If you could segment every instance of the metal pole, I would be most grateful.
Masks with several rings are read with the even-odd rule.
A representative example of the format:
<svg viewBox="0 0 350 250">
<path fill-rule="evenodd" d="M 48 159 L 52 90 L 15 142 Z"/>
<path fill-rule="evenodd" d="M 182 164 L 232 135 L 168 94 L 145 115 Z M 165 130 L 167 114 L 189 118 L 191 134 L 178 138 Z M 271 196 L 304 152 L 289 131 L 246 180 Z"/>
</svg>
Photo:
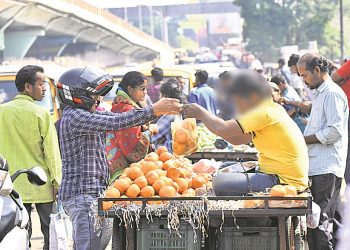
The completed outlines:
<svg viewBox="0 0 350 250">
<path fill-rule="evenodd" d="M 150 24 L 150 28 L 152 37 L 154 37 L 154 21 L 153 8 L 152 6 L 148 6 L 149 10 Z"/>
<path fill-rule="evenodd" d="M 127 7 L 124 7 L 124 20 L 127 21 L 128 21 L 128 11 Z"/>
<path fill-rule="evenodd" d="M 139 25 L 139 29 L 142 30 L 143 30 L 143 26 L 142 13 L 142 6 L 138 6 L 138 13 Z"/>
<path fill-rule="evenodd" d="M 340 47 L 341 61 L 345 60 L 344 59 L 344 26 L 343 9 L 343 0 L 340 0 L 340 9 L 339 7 L 340 13 Z"/>
</svg>

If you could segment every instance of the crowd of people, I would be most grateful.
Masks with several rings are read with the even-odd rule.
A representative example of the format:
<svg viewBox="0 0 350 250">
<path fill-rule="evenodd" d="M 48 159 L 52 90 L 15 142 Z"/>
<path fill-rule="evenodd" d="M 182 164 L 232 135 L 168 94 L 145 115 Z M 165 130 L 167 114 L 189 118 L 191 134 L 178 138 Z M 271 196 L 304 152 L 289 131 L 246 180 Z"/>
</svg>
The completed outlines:
<svg viewBox="0 0 350 250">
<path fill-rule="evenodd" d="M 164 81 L 162 68 L 153 68 L 151 80 L 135 70 L 125 74 L 118 86 L 111 111 L 104 111 L 99 108 L 99 104 L 114 85 L 113 79 L 106 73 L 89 67 L 72 69 L 63 74 L 57 82 L 58 93 L 62 109 L 61 119 L 54 124 L 49 113 L 34 102 L 42 99 L 46 91 L 44 69 L 38 66 L 28 65 L 18 71 L 15 82 L 19 94 L 13 100 L 0 106 L 0 153 L 8 160 L 11 172 L 40 165 L 47 174 L 49 182 L 41 187 L 34 187 L 23 177 L 14 184 L 16 189 L 21 195 L 30 216 L 33 203 L 38 212 L 45 243 L 44 249 L 49 249 L 49 217 L 56 194 L 72 221 L 74 233 L 73 238 L 76 249 L 101 249 L 101 235 L 94 230 L 94 217 L 91 212 L 91 204 L 97 199 L 110 183 L 118 177 L 125 167 L 142 159 L 156 147 L 165 146 L 172 152 L 171 124 L 178 114 L 195 119 L 214 133 L 234 145 L 253 143 L 259 152 L 259 166 L 247 173 L 239 169 L 219 174 L 213 179 L 213 188 L 216 195 L 244 195 L 250 192 L 259 192 L 278 184 L 294 185 L 300 193 L 310 191 L 314 201 L 321 209 L 319 226 L 308 233 L 309 249 L 334 249 L 337 242 L 336 227 L 342 220 L 343 213 L 341 208 L 340 191 L 344 174 L 346 183 L 350 181 L 350 160 L 348 156 L 349 114 L 348 99 L 350 95 L 350 62 L 346 62 L 340 69 L 334 69 L 328 60 L 317 54 L 309 53 L 301 56 L 292 54 L 287 63 L 283 59 L 279 60 L 278 74 L 266 78 L 261 71 L 247 69 L 222 72 L 219 77 L 219 82 L 214 89 L 208 86 L 208 72 L 199 69 L 195 75 L 195 87 L 186 95 L 181 79 L 171 78 Z"/>
</svg>

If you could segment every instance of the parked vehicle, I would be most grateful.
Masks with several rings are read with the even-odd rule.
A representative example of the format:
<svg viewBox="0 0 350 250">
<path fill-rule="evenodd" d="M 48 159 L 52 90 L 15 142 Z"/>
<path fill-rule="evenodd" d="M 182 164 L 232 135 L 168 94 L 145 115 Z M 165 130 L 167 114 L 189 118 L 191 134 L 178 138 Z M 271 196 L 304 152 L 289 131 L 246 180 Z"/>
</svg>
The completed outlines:
<svg viewBox="0 0 350 250">
<path fill-rule="evenodd" d="M 13 188 L 13 183 L 19 175 L 27 173 L 28 181 L 34 185 L 44 185 L 47 181 L 47 177 L 44 171 L 41 167 L 35 167 L 25 170 L 19 170 L 10 177 L 8 164 L 5 158 L 0 155 L 0 249 L 8 249 L 25 250 L 29 249 L 29 242 L 27 228 L 29 217 L 27 211 L 24 206 L 20 195 Z"/>
<path fill-rule="evenodd" d="M 6 68 L 6 67 L 0 70 L 0 104 L 5 103 L 11 100 L 15 97 L 18 92 L 15 85 L 15 79 L 17 72 L 14 68 Z M 45 96 L 43 100 L 36 102 L 41 106 L 48 109 L 52 116 L 55 122 L 59 119 L 59 104 L 57 99 L 56 94 L 55 82 L 53 78 L 46 76 L 46 91 Z"/>
</svg>

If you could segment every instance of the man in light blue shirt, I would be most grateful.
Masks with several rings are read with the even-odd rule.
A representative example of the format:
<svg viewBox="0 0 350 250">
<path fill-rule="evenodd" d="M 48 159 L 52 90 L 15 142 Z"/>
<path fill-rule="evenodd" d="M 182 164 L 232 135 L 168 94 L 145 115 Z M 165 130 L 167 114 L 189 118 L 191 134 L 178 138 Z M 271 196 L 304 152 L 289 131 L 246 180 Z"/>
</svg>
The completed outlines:
<svg viewBox="0 0 350 250">
<path fill-rule="evenodd" d="M 198 70 L 195 75 L 196 79 L 195 81 L 197 86 L 193 89 L 191 91 L 188 98 L 189 103 L 196 103 L 204 108 L 214 115 L 217 115 L 217 106 L 214 94 L 214 90 L 210 87 L 208 86 L 207 82 L 208 78 L 208 74 L 207 71 L 203 70 Z"/>
<path fill-rule="evenodd" d="M 304 131 L 304 137 L 308 146 L 309 160 L 309 176 L 311 183 L 311 192 L 315 202 L 321 207 L 321 213 L 319 225 L 316 229 L 309 230 L 309 243 L 310 249 L 334 249 L 333 224 L 334 217 L 337 204 L 340 203 L 340 191 L 342 179 L 344 175 L 347 154 L 348 130 L 348 119 L 349 113 L 348 102 L 345 94 L 339 86 L 333 82 L 328 74 L 328 61 L 317 54 L 308 53 L 301 57 L 298 63 L 298 70 L 305 83 L 310 89 L 314 90 L 314 98 L 312 105 L 309 122 Z"/>
<path fill-rule="evenodd" d="M 290 101 L 301 101 L 301 99 L 300 97 L 293 87 L 289 85 L 287 81 L 284 76 L 280 75 L 276 75 L 271 78 L 271 82 L 273 82 L 277 84 L 281 91 L 282 97 L 287 100 Z"/>
</svg>

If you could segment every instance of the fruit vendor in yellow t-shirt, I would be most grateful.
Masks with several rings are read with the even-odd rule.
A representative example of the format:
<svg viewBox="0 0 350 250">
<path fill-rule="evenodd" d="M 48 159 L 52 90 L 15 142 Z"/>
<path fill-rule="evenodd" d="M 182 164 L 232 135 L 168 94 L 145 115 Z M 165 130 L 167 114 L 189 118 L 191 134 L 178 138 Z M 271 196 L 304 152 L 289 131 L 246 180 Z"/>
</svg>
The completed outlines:
<svg viewBox="0 0 350 250">
<path fill-rule="evenodd" d="M 211 114 L 200 106 L 195 104 L 191 104 L 184 106 L 183 113 L 185 117 L 192 117 L 202 121 L 211 131 L 234 145 L 238 145 L 253 142 L 256 148 L 259 152 L 259 168 L 257 172 L 249 173 L 239 173 L 220 173 L 213 179 L 213 189 L 217 195 L 242 195 L 251 192 L 263 191 L 279 183 L 284 184 L 293 185 L 300 191 L 305 190 L 308 186 L 308 160 L 307 147 L 302 134 L 295 123 L 288 115 L 282 106 L 273 102 L 271 95 L 271 89 L 267 80 L 259 74 L 248 70 L 239 71 L 233 76 L 231 85 L 228 90 L 231 96 L 234 107 L 238 114 L 236 119 L 225 121 Z"/>
</svg>

